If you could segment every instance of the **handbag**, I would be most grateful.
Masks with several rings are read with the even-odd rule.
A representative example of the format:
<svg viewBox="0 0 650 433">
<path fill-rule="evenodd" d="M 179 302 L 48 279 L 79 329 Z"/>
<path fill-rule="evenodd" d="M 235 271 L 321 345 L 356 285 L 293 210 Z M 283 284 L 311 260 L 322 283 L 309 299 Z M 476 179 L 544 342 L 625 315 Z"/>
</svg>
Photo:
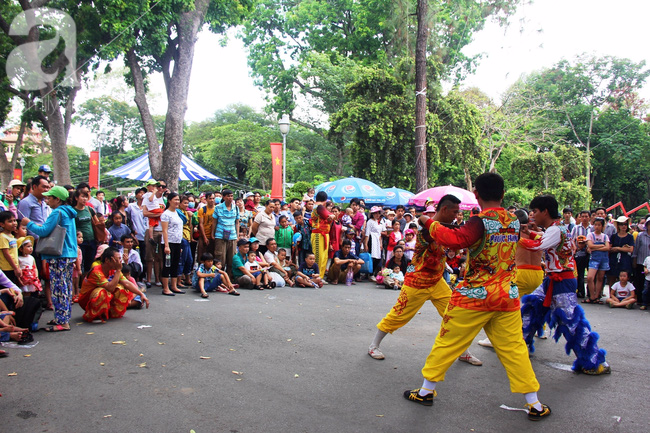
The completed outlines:
<svg viewBox="0 0 650 433">
<path fill-rule="evenodd" d="M 60 256 L 62 253 L 64 243 L 67 232 L 66 228 L 59 225 L 61 216 L 59 212 L 59 220 L 51 233 L 47 236 L 43 237 L 39 237 L 38 241 L 36 244 L 35 253 L 41 255 L 56 256 Z"/>
<path fill-rule="evenodd" d="M 91 223 L 95 239 L 98 243 L 102 243 L 106 241 L 106 229 L 105 222 L 101 222 L 97 216 L 94 210 L 91 209 Z"/>
</svg>

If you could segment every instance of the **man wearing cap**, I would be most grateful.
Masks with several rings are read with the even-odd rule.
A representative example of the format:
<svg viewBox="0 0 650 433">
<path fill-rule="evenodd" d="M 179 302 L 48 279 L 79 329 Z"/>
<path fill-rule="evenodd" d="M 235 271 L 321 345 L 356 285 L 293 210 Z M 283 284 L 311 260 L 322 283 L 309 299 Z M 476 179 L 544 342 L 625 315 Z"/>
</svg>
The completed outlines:
<svg viewBox="0 0 650 433">
<path fill-rule="evenodd" d="M 151 284 L 154 279 L 156 285 L 161 285 L 160 280 L 160 273 L 162 262 L 162 253 L 159 248 L 162 240 L 162 227 L 160 223 L 160 217 L 165 207 L 163 198 L 163 194 L 166 189 L 162 187 L 162 182 L 151 179 L 146 184 L 148 192 L 143 195 L 142 205 L 141 209 L 144 217 L 148 218 L 148 228 L 145 235 L 145 242 L 148 244 L 146 250 L 146 269 L 147 267 L 146 280 Z M 152 276 L 152 269 L 154 273 Z"/>
<path fill-rule="evenodd" d="M 237 242 L 238 251 L 233 257 L 232 262 L 234 283 L 238 284 L 240 288 L 249 289 L 253 289 L 255 280 L 255 278 L 245 266 L 247 259 L 247 255 L 250 248 L 249 240 L 245 239 L 239 239 Z"/>
<path fill-rule="evenodd" d="M 17 207 L 19 202 L 22 197 L 26 184 L 20 180 L 14 178 L 9 184 L 6 192 L 0 197 L 5 208 L 13 212 L 17 217 Z"/>
<path fill-rule="evenodd" d="M 213 225 L 213 236 L 215 240 L 214 255 L 216 261 L 221 261 L 230 277 L 233 278 L 233 256 L 235 252 L 236 243 L 239 231 L 239 226 L 238 211 L 233 201 L 233 191 L 226 189 L 222 191 L 223 202 L 215 206 L 212 216 L 214 220 Z"/>
<path fill-rule="evenodd" d="M 38 175 L 41 176 L 45 177 L 49 182 L 49 177 L 52 171 L 49 165 L 41 165 L 38 170 Z"/>
<path fill-rule="evenodd" d="M 32 178 L 32 188 L 30 194 L 18 203 L 18 214 L 19 218 L 25 217 L 37 224 L 42 225 L 50 214 L 50 208 L 45 202 L 43 194 L 50 190 L 50 185 L 48 179 L 40 175 Z M 28 230 L 28 234 L 32 236 L 37 240 L 38 236 L 34 233 Z"/>
</svg>

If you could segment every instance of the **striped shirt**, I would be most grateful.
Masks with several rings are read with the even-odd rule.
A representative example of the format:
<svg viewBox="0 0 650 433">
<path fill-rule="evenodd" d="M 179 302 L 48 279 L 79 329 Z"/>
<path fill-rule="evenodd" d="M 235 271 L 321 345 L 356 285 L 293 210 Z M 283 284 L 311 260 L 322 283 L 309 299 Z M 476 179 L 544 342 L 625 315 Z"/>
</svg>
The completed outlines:
<svg viewBox="0 0 650 433">
<path fill-rule="evenodd" d="M 238 235 L 235 224 L 239 213 L 237 208 L 232 202 L 230 211 L 223 202 L 215 207 L 213 214 L 214 222 L 216 224 L 215 233 L 215 239 L 230 240 L 236 240 Z"/>
</svg>

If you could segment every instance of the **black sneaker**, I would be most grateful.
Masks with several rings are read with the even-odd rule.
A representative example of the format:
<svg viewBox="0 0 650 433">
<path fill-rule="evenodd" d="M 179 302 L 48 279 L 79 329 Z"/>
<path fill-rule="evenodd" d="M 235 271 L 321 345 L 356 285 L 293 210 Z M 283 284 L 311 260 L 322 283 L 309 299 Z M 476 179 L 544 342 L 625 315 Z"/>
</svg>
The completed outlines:
<svg viewBox="0 0 650 433">
<path fill-rule="evenodd" d="M 406 390 L 403 395 L 405 399 L 427 406 L 432 406 L 433 404 L 434 393 L 430 393 L 423 396 L 419 395 L 420 388 L 413 390 Z"/>
<path fill-rule="evenodd" d="M 542 408 L 542 410 L 538 410 L 533 407 L 534 406 L 529 406 L 528 420 L 537 421 L 542 419 L 545 417 L 550 416 L 551 412 L 551 409 L 545 404 L 541 404 Z"/>
</svg>

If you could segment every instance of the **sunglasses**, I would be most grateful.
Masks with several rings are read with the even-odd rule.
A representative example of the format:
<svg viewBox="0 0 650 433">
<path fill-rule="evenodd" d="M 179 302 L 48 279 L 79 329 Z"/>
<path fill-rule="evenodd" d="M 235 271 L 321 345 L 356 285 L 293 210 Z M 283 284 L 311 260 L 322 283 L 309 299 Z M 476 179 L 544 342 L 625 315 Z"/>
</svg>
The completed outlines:
<svg viewBox="0 0 650 433">
<path fill-rule="evenodd" d="M 160 184 L 159 186 L 164 189 L 168 188 L 167 187 L 167 185 Z"/>
</svg>

